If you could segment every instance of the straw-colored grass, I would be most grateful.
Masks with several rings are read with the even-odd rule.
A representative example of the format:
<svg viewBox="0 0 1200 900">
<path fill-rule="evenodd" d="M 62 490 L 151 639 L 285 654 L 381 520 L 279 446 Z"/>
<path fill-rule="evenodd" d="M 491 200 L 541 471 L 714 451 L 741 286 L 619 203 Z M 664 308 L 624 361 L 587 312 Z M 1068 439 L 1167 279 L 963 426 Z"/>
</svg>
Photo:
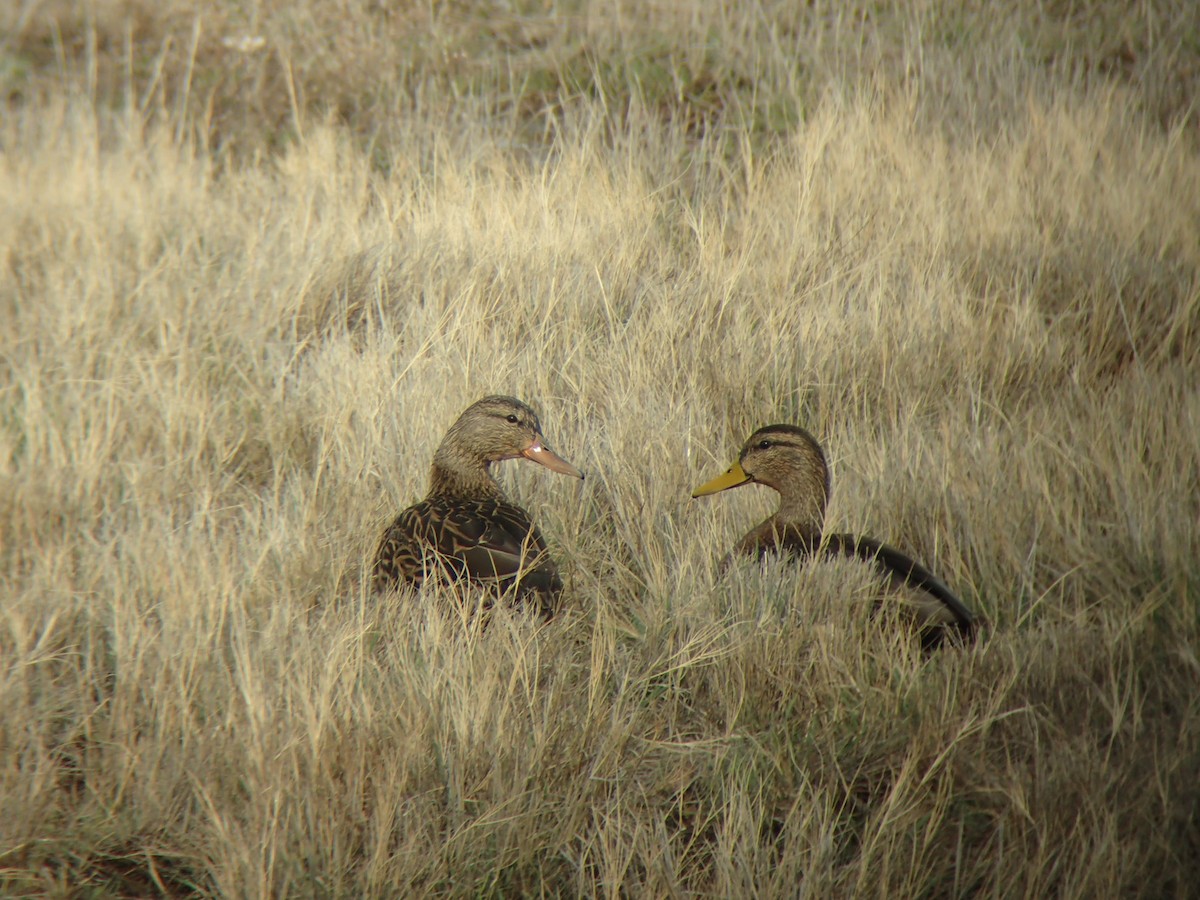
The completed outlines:
<svg viewBox="0 0 1200 900">
<path fill-rule="evenodd" d="M 398 895 L 1187 896 L 1200 876 L 1200 161 L 1190 96 L 1200 43 L 1185 5 L 1141 4 L 1135 14 L 1057 11 L 764 4 L 419 4 L 219 4 L 201 21 L 178 5 L 94 3 L 9 9 L 0 78 L 8 98 L 0 129 L 0 887 L 6 895 L 394 896 Z M 463 406 L 494 391 L 533 403 L 553 447 L 588 473 L 583 484 L 526 464 L 504 463 L 498 477 L 543 528 L 568 581 L 565 613 L 551 623 L 499 609 L 486 629 L 436 593 L 371 596 L 364 577 L 383 525 L 424 492 L 430 453 Z M 861 564 L 740 564 L 721 577 L 716 560 L 772 503 L 758 487 L 690 502 L 690 488 L 723 469 L 754 426 L 798 422 L 822 437 L 835 470 L 830 526 L 881 536 L 926 562 L 990 622 L 978 646 L 924 657 Z M 239 32 L 267 39 L 262 51 L 219 44 Z"/>
</svg>

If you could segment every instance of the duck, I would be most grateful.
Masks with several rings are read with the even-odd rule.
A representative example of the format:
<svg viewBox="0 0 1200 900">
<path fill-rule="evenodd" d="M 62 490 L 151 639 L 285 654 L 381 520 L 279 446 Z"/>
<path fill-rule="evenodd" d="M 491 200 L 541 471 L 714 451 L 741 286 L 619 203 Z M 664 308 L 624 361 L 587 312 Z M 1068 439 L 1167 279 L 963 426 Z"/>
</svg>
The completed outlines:
<svg viewBox="0 0 1200 900">
<path fill-rule="evenodd" d="M 787 424 L 774 424 L 757 429 L 745 442 L 736 461 L 725 473 L 697 487 L 691 497 L 698 498 L 753 483 L 773 488 L 781 496 L 778 511 L 744 535 L 723 560 L 722 569 L 736 557 L 746 555 L 761 558 L 769 554 L 787 555 L 802 562 L 815 556 L 857 558 L 872 564 L 892 591 L 902 591 L 911 597 L 924 650 L 936 649 L 949 635 L 966 644 L 975 638 L 978 619 L 949 587 L 922 565 L 894 547 L 866 535 L 824 533 L 824 517 L 831 489 L 831 477 L 824 451 L 815 437 L 802 427 Z"/>
<path fill-rule="evenodd" d="M 469 405 L 447 431 L 432 458 L 428 492 L 422 500 L 402 511 L 381 535 L 371 578 L 377 592 L 402 584 L 417 589 L 432 576 L 442 583 L 469 584 L 497 596 L 510 597 L 519 605 L 533 604 L 546 620 L 556 612 L 563 589 L 562 578 L 542 536 L 525 509 L 508 500 L 491 472 L 491 464 L 510 459 L 526 459 L 561 474 L 583 479 L 585 474 L 547 447 L 538 415 L 528 404 L 511 396 L 489 395 Z"/>
</svg>

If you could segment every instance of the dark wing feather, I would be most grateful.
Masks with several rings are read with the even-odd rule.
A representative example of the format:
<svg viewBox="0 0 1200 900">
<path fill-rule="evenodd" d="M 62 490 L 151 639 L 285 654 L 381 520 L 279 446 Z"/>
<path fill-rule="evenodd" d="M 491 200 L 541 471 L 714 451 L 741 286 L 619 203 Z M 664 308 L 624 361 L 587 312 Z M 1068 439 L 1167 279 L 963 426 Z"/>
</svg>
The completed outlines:
<svg viewBox="0 0 1200 900">
<path fill-rule="evenodd" d="M 944 633 L 941 626 L 953 625 L 965 640 L 970 640 L 974 636 L 975 618 L 962 601 L 939 579 L 923 566 L 897 549 L 870 537 L 848 534 L 833 534 L 826 537 L 822 546 L 827 555 L 851 556 L 870 562 L 896 586 L 902 585 L 921 592 L 937 601 L 937 607 L 931 611 L 926 610 L 923 644 L 929 649 L 939 644 Z"/>
<path fill-rule="evenodd" d="M 429 498 L 404 511 L 384 534 L 376 559 L 375 582 L 385 587 L 398 580 L 419 587 L 428 571 L 441 570 L 450 580 L 462 580 L 495 587 L 502 592 L 515 586 L 519 601 L 534 593 L 543 611 L 549 614 L 562 590 L 562 582 L 542 538 L 524 510 L 497 498 Z"/>
<path fill-rule="evenodd" d="M 499 500 L 475 501 L 469 509 L 459 504 L 444 520 L 443 538 L 438 547 L 441 554 L 452 553 L 464 559 L 468 577 L 478 581 L 496 580 L 506 588 L 517 582 L 519 597 L 532 592 L 558 594 L 562 589 L 562 583 L 541 535 L 524 510 L 512 504 Z"/>
</svg>

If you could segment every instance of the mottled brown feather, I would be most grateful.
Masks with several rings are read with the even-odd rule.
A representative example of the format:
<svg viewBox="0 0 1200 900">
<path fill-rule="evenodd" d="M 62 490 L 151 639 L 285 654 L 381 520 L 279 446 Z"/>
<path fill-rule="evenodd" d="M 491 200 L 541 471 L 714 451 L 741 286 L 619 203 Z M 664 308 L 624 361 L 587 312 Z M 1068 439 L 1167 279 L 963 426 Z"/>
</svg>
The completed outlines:
<svg viewBox="0 0 1200 900">
<path fill-rule="evenodd" d="M 494 589 L 496 593 L 505 594 L 512 590 L 516 601 L 534 600 L 544 615 L 552 615 L 564 585 L 542 537 L 522 508 L 498 498 L 457 498 L 435 497 L 426 499 L 402 512 L 385 532 L 376 555 L 375 579 L 382 586 L 401 582 L 418 589 L 428 575 L 450 582 L 467 581 Z"/>
</svg>

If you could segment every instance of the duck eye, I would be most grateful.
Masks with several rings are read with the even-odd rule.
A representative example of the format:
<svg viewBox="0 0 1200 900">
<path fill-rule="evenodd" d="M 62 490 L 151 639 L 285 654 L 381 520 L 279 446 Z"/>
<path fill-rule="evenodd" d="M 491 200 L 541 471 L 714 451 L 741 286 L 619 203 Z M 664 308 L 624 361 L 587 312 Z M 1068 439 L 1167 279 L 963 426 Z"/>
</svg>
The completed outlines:
<svg viewBox="0 0 1200 900">
<path fill-rule="evenodd" d="M 765 450 L 768 449 L 772 446 L 772 442 L 769 440 L 763 440 L 758 445 L 759 449 Z"/>
<path fill-rule="evenodd" d="M 518 417 L 514 414 L 509 414 L 506 418 L 507 421 L 512 424 L 518 424 Z"/>
</svg>

